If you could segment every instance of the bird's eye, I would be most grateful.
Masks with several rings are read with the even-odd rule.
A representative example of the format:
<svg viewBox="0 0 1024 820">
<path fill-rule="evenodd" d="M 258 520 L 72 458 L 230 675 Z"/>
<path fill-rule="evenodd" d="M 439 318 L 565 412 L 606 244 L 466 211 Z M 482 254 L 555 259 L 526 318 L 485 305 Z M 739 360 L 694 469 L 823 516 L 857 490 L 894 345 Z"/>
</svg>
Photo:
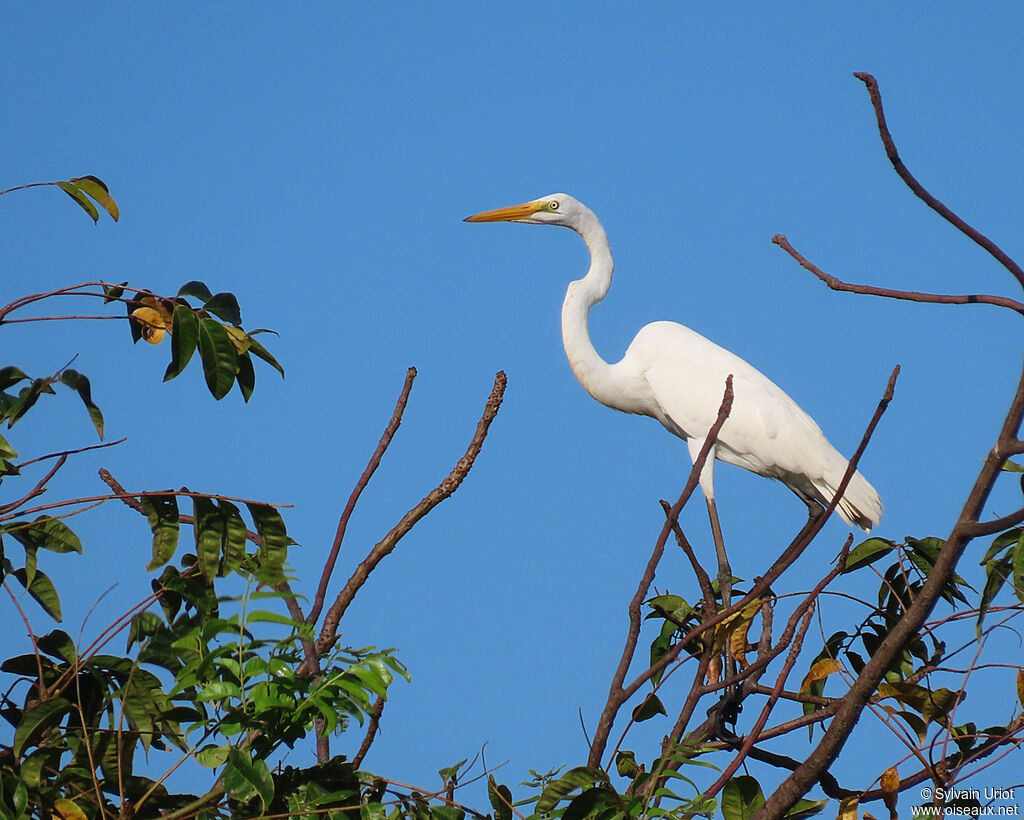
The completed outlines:
<svg viewBox="0 0 1024 820">
<path fill-rule="evenodd" d="M 552 211 L 557 211 L 559 207 L 559 203 L 557 200 L 553 200 L 548 203 L 548 209 Z"/>
</svg>

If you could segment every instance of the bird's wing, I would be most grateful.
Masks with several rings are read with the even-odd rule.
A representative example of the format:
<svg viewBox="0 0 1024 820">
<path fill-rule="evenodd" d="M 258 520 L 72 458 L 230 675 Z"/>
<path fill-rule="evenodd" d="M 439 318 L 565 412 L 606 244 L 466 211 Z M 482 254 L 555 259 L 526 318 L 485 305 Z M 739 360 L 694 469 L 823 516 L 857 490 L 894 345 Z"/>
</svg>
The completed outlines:
<svg viewBox="0 0 1024 820">
<path fill-rule="evenodd" d="M 727 376 L 733 375 L 734 400 L 732 410 L 719 435 L 719 458 L 760 474 L 781 478 L 787 474 L 821 475 L 833 450 L 816 424 L 788 395 L 755 368 L 734 354 L 680 324 L 660 322 L 647 326 L 637 335 L 625 358 L 641 369 L 655 402 L 666 418 L 689 438 L 704 439 L 715 420 L 722 401 Z"/>
</svg>

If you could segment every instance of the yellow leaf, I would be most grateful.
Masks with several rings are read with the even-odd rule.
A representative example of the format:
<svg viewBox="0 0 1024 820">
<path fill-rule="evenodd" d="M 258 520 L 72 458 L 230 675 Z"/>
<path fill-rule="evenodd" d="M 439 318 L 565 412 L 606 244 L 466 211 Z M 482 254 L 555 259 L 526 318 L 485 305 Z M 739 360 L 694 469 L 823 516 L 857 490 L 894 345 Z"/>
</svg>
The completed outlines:
<svg viewBox="0 0 1024 820">
<path fill-rule="evenodd" d="M 837 672 L 841 669 L 840 663 L 835 659 L 825 657 L 814 662 L 801 684 L 800 693 L 805 694 L 809 693 L 814 683 L 825 679 L 829 676 Z"/>
<path fill-rule="evenodd" d="M 60 798 L 55 801 L 54 808 L 54 812 L 51 816 L 53 820 L 87 820 L 87 815 L 72 800 L 65 798 Z"/>
<path fill-rule="evenodd" d="M 721 676 L 721 661 L 720 656 L 716 654 L 710 659 L 706 673 L 707 683 L 710 685 L 714 685 L 720 682 Z"/>
<path fill-rule="evenodd" d="M 844 798 L 840 802 L 840 806 L 837 820 L 858 820 L 858 809 L 859 797 L 853 796 Z"/>
<path fill-rule="evenodd" d="M 1022 706 L 1024 706 L 1024 670 L 1019 670 L 1017 674 L 1016 685 L 1018 699 Z"/>
<path fill-rule="evenodd" d="M 161 310 L 149 306 L 137 308 L 131 315 L 140 323 L 142 338 L 150 344 L 158 344 L 164 336 L 166 331 L 170 330 L 172 325 L 171 317 Z"/>
<path fill-rule="evenodd" d="M 721 625 L 728 624 L 728 643 L 731 654 L 742 668 L 748 665 L 745 658 L 748 641 L 748 634 L 754 618 L 761 608 L 761 601 L 756 599 L 747 604 L 741 611 Z"/>
<path fill-rule="evenodd" d="M 229 336 L 238 353 L 243 354 L 249 349 L 251 340 L 247 333 L 240 327 L 229 325 L 224 325 Z"/>
<path fill-rule="evenodd" d="M 888 809 L 892 812 L 896 811 L 898 793 L 900 784 L 900 779 L 896 767 L 889 767 L 882 775 L 880 779 L 880 787 L 883 793 L 883 801 Z"/>
</svg>

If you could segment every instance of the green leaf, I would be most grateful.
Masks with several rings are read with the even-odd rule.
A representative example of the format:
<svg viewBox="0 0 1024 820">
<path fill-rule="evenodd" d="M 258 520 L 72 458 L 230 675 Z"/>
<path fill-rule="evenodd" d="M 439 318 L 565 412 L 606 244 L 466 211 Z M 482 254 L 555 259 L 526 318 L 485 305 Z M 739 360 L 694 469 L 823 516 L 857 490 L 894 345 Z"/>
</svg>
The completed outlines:
<svg viewBox="0 0 1024 820">
<path fill-rule="evenodd" d="M 12 574 L 25 587 L 27 591 L 54 620 L 59 622 L 63 619 L 58 595 L 52 581 L 42 571 L 36 570 L 33 577 L 29 579 L 25 569 L 15 569 Z"/>
<path fill-rule="evenodd" d="M 278 570 L 285 565 L 288 547 L 293 542 L 287 535 L 283 519 L 276 509 L 271 506 L 251 503 L 247 505 L 260 539 L 260 546 L 258 557 L 260 566 L 274 570 Z"/>
<path fill-rule="evenodd" d="M 965 755 L 974 747 L 978 740 L 977 725 L 973 721 L 957 726 L 951 728 L 951 734 L 961 753 Z M 1024 672 L 1018 672 L 1018 680 L 1024 679 Z M 1024 697 L 1020 699 L 1024 702 Z"/>
<path fill-rule="evenodd" d="M 1024 543 L 1018 541 L 1012 552 L 1013 587 L 1015 595 L 1019 601 L 1024 602 Z"/>
<path fill-rule="evenodd" d="M 104 295 L 104 304 L 119 300 L 124 294 L 127 281 L 126 281 L 116 285 L 101 285 Z"/>
<path fill-rule="evenodd" d="M 193 309 L 186 304 L 180 302 L 175 305 L 172 317 L 171 344 L 171 361 L 165 371 L 163 379 L 165 382 L 174 378 L 182 372 L 187 365 L 196 349 L 199 338 L 199 320 Z"/>
<path fill-rule="evenodd" d="M 64 191 L 93 219 L 94 223 L 98 223 L 99 213 L 96 207 L 89 199 L 82 190 L 70 181 L 60 181 L 53 183 Z"/>
<path fill-rule="evenodd" d="M 489 801 L 494 811 L 494 816 L 495 820 L 512 820 L 512 796 L 508 787 L 497 783 L 493 775 L 488 774 L 488 780 L 487 789 Z"/>
<path fill-rule="evenodd" d="M 119 221 L 119 210 L 117 204 L 110 195 L 107 186 L 98 178 L 92 175 L 73 178 L 69 182 L 94 199 L 100 206 L 104 208 L 114 221 Z"/>
<path fill-rule="evenodd" d="M 212 681 L 204 686 L 195 699 L 201 701 L 217 701 L 240 697 L 241 691 L 238 685 L 229 681 Z"/>
<path fill-rule="evenodd" d="M 431 805 L 429 809 L 430 820 L 465 820 L 466 811 L 456 806 L 446 805 Z M 329 817 L 328 820 L 344 820 L 348 815 L 341 811 L 337 811 L 336 817 Z"/>
<path fill-rule="evenodd" d="M 8 420 L 8 427 L 11 427 L 31 409 L 43 393 L 54 394 L 49 379 L 39 378 L 34 380 L 31 384 L 20 391 L 17 399 L 5 408 L 2 418 Z"/>
<path fill-rule="evenodd" d="M 632 719 L 636 722 L 643 722 L 659 714 L 667 715 L 667 711 L 658 697 L 651 691 L 647 696 L 643 702 L 633 709 L 632 714 Z"/>
<path fill-rule="evenodd" d="M 615 792 L 607 787 L 600 786 L 587 789 L 570 802 L 562 816 L 562 820 L 582 820 L 602 808 L 616 805 L 619 801 Z M 622 817 L 629 816 L 624 813 L 615 813 L 612 817 Z"/>
<path fill-rule="evenodd" d="M 193 513 L 194 519 L 193 528 L 199 565 L 206 578 L 212 578 L 218 575 L 220 567 L 220 558 L 225 535 L 225 522 L 220 511 L 211 499 L 204 497 L 194 497 L 193 501 L 194 509 Z"/>
<path fill-rule="evenodd" d="M 11 807 L 14 813 L 14 817 L 19 820 L 23 817 L 28 817 L 25 813 L 28 805 L 28 791 L 24 782 L 18 782 L 11 798 Z"/>
<path fill-rule="evenodd" d="M 228 753 L 228 758 L 222 777 L 225 790 L 228 794 L 238 800 L 245 802 L 258 796 L 265 811 L 274 798 L 274 782 L 266 763 L 262 759 L 250 760 L 248 752 L 232 748 Z"/>
<path fill-rule="evenodd" d="M 152 558 L 147 567 L 147 571 L 152 571 L 167 563 L 173 556 L 178 544 L 180 525 L 177 498 L 173 493 L 141 497 L 142 510 L 146 513 L 149 525 L 153 534 L 152 547 Z"/>
<path fill-rule="evenodd" d="M 269 364 L 277 370 L 281 375 L 283 379 L 285 375 L 283 368 L 278 362 L 254 337 L 256 330 L 248 334 L 249 347 L 249 351 Z"/>
<path fill-rule="evenodd" d="M 127 641 L 127 649 L 131 649 L 134 645 L 143 643 L 147 639 L 164 631 L 164 625 L 162 619 L 153 612 L 143 611 L 135 614 L 131 619 Z"/>
<path fill-rule="evenodd" d="M 239 389 L 245 402 L 248 402 L 254 391 L 255 373 L 251 357 L 248 352 L 238 354 L 238 370 L 236 378 Z"/>
<path fill-rule="evenodd" d="M 721 809 L 725 820 L 748 820 L 765 802 L 762 789 L 756 779 L 748 775 L 743 775 L 732 778 L 722 789 Z"/>
<path fill-rule="evenodd" d="M 467 763 L 468 758 L 465 758 L 453 765 L 444 767 L 437 771 L 443 783 L 447 783 L 451 781 L 457 782 L 458 771 Z"/>
<path fill-rule="evenodd" d="M 296 622 L 290 617 L 282 614 L 264 610 L 257 610 L 247 614 L 246 623 L 254 623 L 258 622 L 273 623 L 290 627 L 296 627 Z"/>
<path fill-rule="evenodd" d="M 101 440 L 104 434 L 104 422 L 102 414 L 97 405 L 92 401 L 90 383 L 88 378 L 74 369 L 65 369 L 60 376 L 61 382 L 77 392 L 86 408 L 90 418 Z"/>
<path fill-rule="evenodd" d="M 891 540 L 875 537 L 864 540 L 847 555 L 843 573 L 849 573 L 875 562 L 895 548 L 895 543 Z"/>
<path fill-rule="evenodd" d="M 227 395 L 233 385 L 237 369 L 237 355 L 236 350 L 225 327 L 215 319 L 203 318 L 199 320 L 198 346 L 208 387 L 213 396 L 218 400 Z"/>
<path fill-rule="evenodd" d="M 18 368 L 13 366 L 6 366 L 0 369 L 0 390 L 4 390 L 23 380 L 27 380 L 31 378 Z"/>
<path fill-rule="evenodd" d="M 64 631 L 57 629 L 39 638 L 37 642 L 39 649 L 51 656 L 74 664 L 78 658 L 77 649 L 73 641 Z"/>
<path fill-rule="evenodd" d="M 20 542 L 27 550 L 45 549 L 56 553 L 83 552 L 80 540 L 70 528 L 59 519 L 44 515 L 38 517 L 32 522 L 17 521 L 0 527 L 0 531 L 7 532 Z"/>
<path fill-rule="evenodd" d="M 16 475 L 20 472 L 18 467 L 10 460 L 17 457 L 17 452 L 1 434 L 0 436 L 0 476 L 7 475 Z M 2 557 L 2 551 L 0 551 L 0 557 Z"/>
<path fill-rule="evenodd" d="M 631 751 L 621 750 L 616 753 L 615 760 L 616 770 L 620 776 L 632 779 L 640 772 L 640 768 L 635 759 L 635 754 Z"/>
<path fill-rule="evenodd" d="M 976 624 L 977 637 L 981 638 L 983 622 L 992 601 L 1013 571 L 1013 560 L 1010 556 L 1001 559 L 988 562 L 985 567 L 987 578 L 978 609 L 978 616 Z"/>
<path fill-rule="evenodd" d="M 231 747 L 225 746 L 216 746 L 212 744 L 208 744 L 196 752 L 195 757 L 196 761 L 201 765 L 208 768 L 216 768 L 224 764 L 227 759 Z"/>
<path fill-rule="evenodd" d="M 208 298 L 203 305 L 204 309 L 226 322 L 235 326 L 241 325 L 241 318 L 240 307 L 234 294 L 227 292 L 219 292 Z"/>
<path fill-rule="evenodd" d="M 62 753 L 60 749 L 44 747 L 30 752 L 20 763 L 20 778 L 30 789 L 39 789 L 43 781 L 43 770 L 52 771 L 59 768 L 58 762 Z"/>
<path fill-rule="evenodd" d="M 233 504 L 222 499 L 218 504 L 224 523 L 223 553 L 221 570 L 222 574 L 228 574 L 241 566 L 246 556 L 245 548 L 248 532 L 238 508 Z"/>
<path fill-rule="evenodd" d="M 924 743 L 927 735 L 927 722 L 916 714 L 905 710 L 894 710 L 886 708 L 887 711 L 894 715 L 899 717 L 911 727 L 915 733 L 920 743 Z"/>
<path fill-rule="evenodd" d="M 817 801 L 801 798 L 794 805 L 783 817 L 795 820 L 799 820 L 819 814 L 830 801 L 827 799 Z"/>
<path fill-rule="evenodd" d="M 20 756 L 26 747 L 38 740 L 42 733 L 47 729 L 57 725 L 72 708 L 71 702 L 61 697 L 55 697 L 41 702 L 25 712 L 15 729 L 12 750 L 16 758 Z"/>
<path fill-rule="evenodd" d="M 550 812 L 564 799 L 577 788 L 586 788 L 596 784 L 607 785 L 609 781 L 605 772 L 598 768 L 582 767 L 577 767 L 567 772 L 559 778 L 547 784 L 536 804 L 536 812 L 540 814 L 546 814 Z"/>
<path fill-rule="evenodd" d="M 998 555 L 1001 552 L 1012 545 L 1018 543 L 1024 535 L 1024 529 L 1020 528 L 1014 528 L 1005 531 L 994 538 L 992 544 L 979 564 L 983 566 Z"/>
<path fill-rule="evenodd" d="M 204 282 L 196 280 L 192 280 L 184 284 L 178 291 L 177 296 L 182 297 L 193 297 L 204 303 L 211 298 L 212 293 Z"/>
</svg>

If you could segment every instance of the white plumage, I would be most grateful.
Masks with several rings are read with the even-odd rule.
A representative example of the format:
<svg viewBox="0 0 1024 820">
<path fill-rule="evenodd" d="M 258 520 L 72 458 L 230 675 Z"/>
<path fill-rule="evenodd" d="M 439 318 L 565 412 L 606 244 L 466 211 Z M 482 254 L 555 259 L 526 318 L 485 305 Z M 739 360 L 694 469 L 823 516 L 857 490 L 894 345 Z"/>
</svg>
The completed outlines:
<svg viewBox="0 0 1024 820">
<path fill-rule="evenodd" d="M 568 226 L 581 235 L 591 253 L 591 266 L 586 276 L 569 284 L 562 310 L 563 343 L 569 362 L 580 383 L 596 401 L 621 411 L 653 417 L 686 442 L 692 458 L 696 458 L 716 418 L 723 397 L 727 375 L 733 375 L 734 404 L 699 480 L 715 524 L 713 469 L 714 458 L 782 482 L 803 499 L 825 505 L 831 502 L 849 463 L 827 440 L 816 423 L 780 388 L 744 360 L 684 326 L 667 320 L 648 324 L 639 331 L 620 362 L 608 364 L 597 353 L 590 340 L 587 323 L 590 308 L 605 297 L 611 284 L 614 264 L 605 231 L 594 213 L 571 196 L 559 193 L 519 205 L 478 214 L 465 221 L 510 221 Z M 867 530 L 878 523 L 883 510 L 878 493 L 859 472 L 853 476 L 837 508 L 844 520 Z"/>
</svg>

